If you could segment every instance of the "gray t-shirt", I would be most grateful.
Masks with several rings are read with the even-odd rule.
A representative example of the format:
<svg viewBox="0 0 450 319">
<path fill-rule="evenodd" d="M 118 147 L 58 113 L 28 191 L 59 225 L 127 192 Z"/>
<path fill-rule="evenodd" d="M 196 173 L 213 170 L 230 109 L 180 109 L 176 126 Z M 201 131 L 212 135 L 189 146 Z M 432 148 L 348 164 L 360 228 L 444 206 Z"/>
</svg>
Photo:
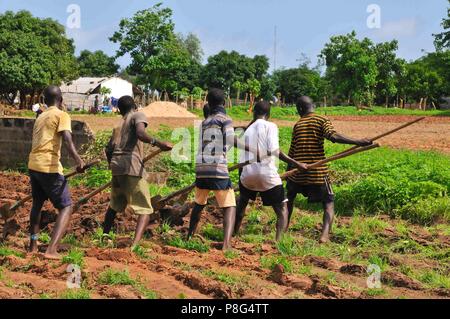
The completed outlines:
<svg viewBox="0 0 450 319">
<path fill-rule="evenodd" d="M 112 156 L 110 166 L 113 176 L 122 175 L 136 176 L 140 177 L 145 176 L 145 172 L 143 160 L 144 156 L 144 143 L 137 138 L 136 131 L 136 125 L 139 123 L 144 123 L 146 127 L 148 124 L 147 118 L 145 114 L 140 112 L 132 111 L 124 117 L 120 126 L 115 128 L 112 135 L 109 147 L 112 149 Z"/>
</svg>

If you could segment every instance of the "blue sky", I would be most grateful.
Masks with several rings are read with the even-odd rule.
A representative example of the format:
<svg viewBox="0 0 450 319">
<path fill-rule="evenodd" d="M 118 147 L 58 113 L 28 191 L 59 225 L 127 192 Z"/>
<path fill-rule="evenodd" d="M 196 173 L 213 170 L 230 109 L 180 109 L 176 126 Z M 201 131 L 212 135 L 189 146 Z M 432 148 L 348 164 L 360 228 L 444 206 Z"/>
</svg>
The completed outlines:
<svg viewBox="0 0 450 319">
<path fill-rule="evenodd" d="M 440 23 L 446 12 L 448 0 L 317 0 L 311 1 L 291 0 L 163 0 L 164 5 L 171 8 L 177 32 L 185 33 L 193 32 L 200 38 L 206 57 L 222 50 L 236 50 L 247 55 L 264 54 L 268 56 L 273 64 L 274 40 L 274 27 L 277 26 L 277 67 L 292 67 L 298 65 L 297 59 L 304 53 L 315 63 L 318 55 L 330 36 L 349 32 L 355 30 L 359 37 L 368 37 L 377 42 L 399 39 L 398 55 L 408 60 L 415 59 L 421 56 L 424 50 L 428 52 L 434 51 L 432 34 L 441 31 Z M 0 0 L 0 11 L 25 9 L 40 17 L 52 17 L 65 25 L 69 15 L 66 11 L 69 4 L 78 4 L 81 10 L 81 29 L 67 29 L 67 34 L 75 40 L 77 53 L 83 49 L 95 50 L 100 49 L 113 56 L 117 46 L 107 39 L 116 29 L 121 18 L 131 16 L 138 10 L 150 7 L 159 1 L 139 0 L 120 1 L 116 0 L 57 0 Z M 368 29 L 366 21 L 369 14 L 366 10 L 369 4 L 378 4 L 381 10 L 381 29 Z M 129 61 L 127 56 L 117 61 L 124 67 Z"/>
</svg>

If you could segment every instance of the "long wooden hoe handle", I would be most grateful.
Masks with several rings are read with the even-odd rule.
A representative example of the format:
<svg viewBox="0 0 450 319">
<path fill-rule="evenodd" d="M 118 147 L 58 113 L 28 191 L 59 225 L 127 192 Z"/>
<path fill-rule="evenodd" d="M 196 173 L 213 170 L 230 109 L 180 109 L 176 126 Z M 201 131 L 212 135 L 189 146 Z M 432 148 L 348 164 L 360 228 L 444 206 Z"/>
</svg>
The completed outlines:
<svg viewBox="0 0 450 319">
<path fill-rule="evenodd" d="M 367 151 L 376 148 L 380 146 L 380 145 L 376 143 L 371 145 L 350 150 L 344 153 L 344 152 L 336 154 L 325 159 L 308 165 L 308 168 L 315 168 L 323 165 L 330 162 L 355 154 L 365 151 Z M 283 174 L 280 176 L 283 180 L 294 174 L 298 171 L 298 169 L 295 169 L 288 171 Z"/>
<path fill-rule="evenodd" d="M 1 213 L 4 218 L 8 218 L 12 217 L 13 213 L 16 209 L 20 207 L 28 201 L 32 199 L 32 195 L 29 195 L 24 198 L 20 200 L 15 202 L 12 206 L 8 207 L 5 206 L 1 208 Z M 68 173 L 64 175 L 65 179 L 75 176 L 75 175 L 84 173 L 85 170 L 90 168 L 100 163 L 101 161 L 102 160 L 98 159 L 86 164 L 83 168 L 83 172 L 79 172 L 75 169 Z"/>
<path fill-rule="evenodd" d="M 381 134 L 369 139 L 372 142 L 377 140 L 394 133 L 400 130 L 416 123 L 426 118 L 427 117 L 421 117 L 414 120 L 401 125 L 391 130 Z M 336 155 L 344 154 L 348 152 L 350 152 L 360 147 L 358 146 L 354 146 L 337 154 Z"/>
</svg>

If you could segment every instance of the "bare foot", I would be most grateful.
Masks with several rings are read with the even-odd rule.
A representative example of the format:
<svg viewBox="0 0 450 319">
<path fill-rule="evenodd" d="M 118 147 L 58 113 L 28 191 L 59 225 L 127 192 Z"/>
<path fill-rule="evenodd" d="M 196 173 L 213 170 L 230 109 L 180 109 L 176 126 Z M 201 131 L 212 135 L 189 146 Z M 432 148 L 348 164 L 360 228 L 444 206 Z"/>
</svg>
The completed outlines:
<svg viewBox="0 0 450 319">
<path fill-rule="evenodd" d="M 319 242 L 320 243 L 325 243 L 329 242 L 329 236 L 328 234 L 324 234 L 320 237 Z"/>
<path fill-rule="evenodd" d="M 29 250 L 28 248 L 29 253 L 34 253 L 38 252 L 38 246 L 37 241 L 30 241 Z"/>
<path fill-rule="evenodd" d="M 230 243 L 223 243 L 222 250 L 222 251 L 226 252 L 224 251 L 228 251 L 232 250 L 232 247 Z"/>
<path fill-rule="evenodd" d="M 61 255 L 60 255 L 56 252 L 53 253 L 47 252 L 43 255 L 45 259 L 55 260 L 59 260 L 62 259 Z"/>
</svg>

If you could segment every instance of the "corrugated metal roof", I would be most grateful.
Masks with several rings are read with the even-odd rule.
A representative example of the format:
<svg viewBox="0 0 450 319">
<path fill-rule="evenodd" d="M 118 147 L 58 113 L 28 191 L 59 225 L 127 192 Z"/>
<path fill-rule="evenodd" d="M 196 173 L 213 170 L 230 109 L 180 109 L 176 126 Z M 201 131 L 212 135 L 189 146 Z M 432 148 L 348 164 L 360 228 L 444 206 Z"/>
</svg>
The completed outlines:
<svg viewBox="0 0 450 319">
<path fill-rule="evenodd" d="M 64 93 L 69 93 L 88 94 L 93 90 L 102 82 L 108 79 L 107 77 L 81 77 L 76 80 L 63 84 L 60 88 L 63 94 Z"/>
</svg>

